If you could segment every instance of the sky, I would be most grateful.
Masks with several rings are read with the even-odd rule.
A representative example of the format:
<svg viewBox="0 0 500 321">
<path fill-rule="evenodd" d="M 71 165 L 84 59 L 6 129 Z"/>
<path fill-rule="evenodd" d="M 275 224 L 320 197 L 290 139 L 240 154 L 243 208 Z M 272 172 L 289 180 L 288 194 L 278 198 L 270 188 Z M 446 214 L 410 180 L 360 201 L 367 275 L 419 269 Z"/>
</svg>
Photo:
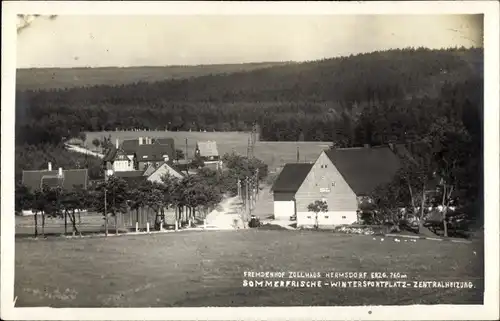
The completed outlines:
<svg viewBox="0 0 500 321">
<path fill-rule="evenodd" d="M 442 48 L 459 46 L 472 47 L 482 47 L 482 16 L 464 15 L 315 15 L 281 15 L 218 15 L 125 16 L 91 15 L 60 15 L 53 19 L 40 17 L 31 22 L 30 26 L 18 33 L 17 46 L 17 68 L 66 67 L 108 67 L 185 65 L 282 61 L 306 61 L 395 48 L 414 47 Z"/>
</svg>

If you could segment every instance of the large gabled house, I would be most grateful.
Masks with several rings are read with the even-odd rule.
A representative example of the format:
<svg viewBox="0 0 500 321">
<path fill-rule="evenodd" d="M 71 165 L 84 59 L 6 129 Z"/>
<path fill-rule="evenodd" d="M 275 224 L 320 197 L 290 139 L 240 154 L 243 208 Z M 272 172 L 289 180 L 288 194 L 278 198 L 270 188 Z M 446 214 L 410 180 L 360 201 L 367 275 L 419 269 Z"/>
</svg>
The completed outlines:
<svg viewBox="0 0 500 321">
<path fill-rule="evenodd" d="M 358 221 L 358 210 L 360 201 L 369 195 L 379 186 L 390 182 L 400 167 L 400 159 L 389 146 L 375 147 L 347 148 L 326 150 L 321 153 L 314 164 L 287 164 L 280 174 L 273 187 L 275 206 L 275 218 L 287 218 L 296 214 L 298 227 L 321 226 L 330 226 L 354 223 Z M 316 214 L 308 211 L 308 205 L 318 200 L 326 201 L 329 212 Z"/>
<path fill-rule="evenodd" d="M 115 172 L 134 171 L 139 170 L 143 171 L 151 165 L 155 165 L 156 166 L 163 162 L 172 163 L 175 158 L 175 147 L 173 139 L 166 138 L 164 139 L 154 139 L 147 137 L 139 137 L 138 139 L 126 140 L 120 145 L 118 139 L 116 140 L 116 144 L 109 148 L 103 159 L 106 168 L 112 168 Z"/>
</svg>

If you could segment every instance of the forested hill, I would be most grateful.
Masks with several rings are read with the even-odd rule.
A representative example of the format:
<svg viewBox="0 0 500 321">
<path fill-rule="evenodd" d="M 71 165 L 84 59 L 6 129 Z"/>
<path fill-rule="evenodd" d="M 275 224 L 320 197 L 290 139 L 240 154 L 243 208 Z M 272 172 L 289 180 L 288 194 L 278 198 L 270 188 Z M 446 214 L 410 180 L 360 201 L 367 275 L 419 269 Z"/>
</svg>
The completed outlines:
<svg viewBox="0 0 500 321">
<path fill-rule="evenodd" d="M 72 135 L 75 131 L 138 127 L 153 128 L 169 128 L 173 130 L 247 130 L 255 120 L 262 126 L 262 140 L 335 140 L 340 136 L 348 136 L 359 144 L 364 138 L 353 138 L 349 128 L 354 127 L 360 113 L 368 107 L 376 106 L 380 111 L 397 106 L 401 110 L 410 110 L 414 107 L 429 115 L 427 109 L 442 112 L 437 106 L 449 105 L 444 99 L 452 100 L 454 106 L 466 104 L 477 107 L 482 98 L 482 71 L 483 49 L 458 49 L 441 50 L 417 49 L 394 50 L 280 66 L 222 75 L 207 75 L 194 78 L 169 80 L 150 83 L 146 82 L 117 86 L 101 85 L 93 87 L 17 92 L 18 129 L 23 129 L 16 138 L 22 142 L 35 143 L 43 137 L 43 141 L 57 141 L 62 136 Z"/>
<path fill-rule="evenodd" d="M 482 49 L 453 49 L 447 50 L 407 49 L 386 51 L 332 59 L 270 67 L 225 74 L 210 74 L 197 77 L 173 79 L 151 82 L 146 78 L 134 84 L 110 85 L 101 85 L 88 88 L 75 88 L 67 90 L 57 90 L 46 95 L 37 95 L 43 100 L 55 100 L 63 102 L 110 103 L 147 103 L 167 101 L 253 102 L 264 101 L 364 101 L 374 99 L 386 99 L 399 98 L 416 93 L 433 94 L 433 87 L 445 81 L 460 81 L 482 73 Z"/>
<path fill-rule="evenodd" d="M 16 85 L 18 90 L 34 90 L 59 89 L 79 87 L 88 87 L 98 85 L 107 85 L 114 86 L 135 83 L 141 81 L 151 82 L 160 81 L 171 79 L 180 79 L 193 77 L 197 77 L 210 74 L 227 74 L 237 72 L 248 71 L 289 64 L 294 62 L 264 62 L 260 63 L 224 64 L 184 66 L 153 66 L 131 67 L 110 67 L 88 68 L 39 68 L 17 69 L 16 74 Z"/>
</svg>

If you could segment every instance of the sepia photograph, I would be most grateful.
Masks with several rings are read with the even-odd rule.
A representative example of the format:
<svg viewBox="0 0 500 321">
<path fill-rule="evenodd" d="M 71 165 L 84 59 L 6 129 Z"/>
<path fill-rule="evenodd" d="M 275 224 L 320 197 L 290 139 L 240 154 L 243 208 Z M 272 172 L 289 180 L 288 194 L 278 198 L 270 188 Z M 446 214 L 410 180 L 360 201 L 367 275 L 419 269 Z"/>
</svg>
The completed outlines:
<svg viewBox="0 0 500 321">
<path fill-rule="evenodd" d="M 498 83 L 489 86 L 485 74 L 498 81 L 498 47 L 489 54 L 487 44 L 498 44 L 498 12 L 491 19 L 486 11 L 498 10 L 498 3 L 484 0 L 475 12 L 456 1 L 456 9 L 428 1 L 413 9 L 383 2 L 335 8 L 332 3 L 317 4 L 301 11 L 297 5 L 274 3 L 244 3 L 222 3 L 181 4 L 177 13 L 175 3 L 116 3 L 79 4 L 33 4 L 20 1 L 18 8 L 10 1 L 9 21 L 17 24 L 10 36 L 13 57 L 6 61 L 2 39 L 2 84 L 9 75 L 10 85 L 2 86 L 2 309 L 2 319 L 28 319 L 38 314 L 12 314 L 25 308 L 54 308 L 76 314 L 71 318 L 90 319 L 90 314 L 71 312 L 73 308 L 252 308 L 234 313 L 243 319 L 272 306 L 285 309 L 276 318 L 307 317 L 306 310 L 326 307 L 353 308 L 355 319 L 421 319 L 433 307 L 446 307 L 428 318 L 445 320 L 451 317 L 494 319 L 498 317 Z M 141 319 L 141 313 L 102 309 L 106 319 Z M 410 308 L 419 306 L 421 313 L 376 313 L 378 307 Z M 181 310 L 171 315 L 164 309 L 161 318 L 187 317 Z M 487 35 L 486 26 L 496 19 L 496 26 Z M 198 319 L 216 317 L 200 310 Z M 464 313 L 452 312 L 450 307 L 464 307 Z M 46 309 L 43 319 L 56 318 Z M 485 64 L 488 54 L 497 65 Z M 147 317 L 160 318 L 150 309 Z"/>
</svg>

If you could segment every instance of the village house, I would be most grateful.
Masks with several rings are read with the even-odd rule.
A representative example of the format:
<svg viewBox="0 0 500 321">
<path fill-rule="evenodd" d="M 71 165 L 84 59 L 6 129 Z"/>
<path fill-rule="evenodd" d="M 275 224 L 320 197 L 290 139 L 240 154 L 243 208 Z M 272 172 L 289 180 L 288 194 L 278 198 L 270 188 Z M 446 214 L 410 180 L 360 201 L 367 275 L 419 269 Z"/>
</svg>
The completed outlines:
<svg viewBox="0 0 500 321">
<path fill-rule="evenodd" d="M 144 176 L 146 176 L 148 181 L 155 182 L 161 182 L 162 177 L 166 175 L 170 175 L 170 176 L 178 179 L 182 179 L 184 176 L 182 173 L 168 163 L 162 162 L 164 163 L 160 163 L 157 167 L 151 165 L 144 173 Z"/>
<path fill-rule="evenodd" d="M 196 143 L 195 151 L 195 155 L 201 159 L 204 163 L 205 167 L 213 169 L 220 169 L 221 164 L 220 156 L 218 150 L 216 141 L 200 141 Z"/>
<path fill-rule="evenodd" d="M 374 147 L 365 146 L 360 148 L 343 148 L 326 150 L 321 153 L 314 164 L 287 164 L 280 174 L 273 187 L 274 199 L 275 218 L 282 219 L 296 216 L 298 227 L 331 226 L 346 224 L 352 224 L 358 221 L 358 210 L 360 201 L 367 197 L 380 185 L 390 182 L 400 167 L 400 159 L 391 148 L 386 146 Z M 325 201 L 328 206 L 328 212 L 316 214 L 309 211 L 308 205 L 318 200 Z"/>
<path fill-rule="evenodd" d="M 123 172 L 139 170 L 142 171 L 146 170 L 150 165 L 158 165 L 165 162 L 172 163 L 175 158 L 175 149 L 174 140 L 170 138 L 161 138 L 139 137 L 138 139 L 126 140 L 120 145 L 118 139 L 116 139 L 116 144 L 109 148 L 103 159 L 105 168 L 109 162 L 114 172 Z"/>
<path fill-rule="evenodd" d="M 156 182 L 160 183 L 164 175 L 170 175 L 175 178 L 181 179 L 185 176 L 182 173 L 169 163 L 162 162 L 160 163 L 148 165 L 148 167 L 144 170 L 118 171 L 113 174 L 116 178 L 117 177 L 124 179 L 127 183 L 132 184 L 139 184 L 142 182 L 147 180 L 152 182 Z"/>
<path fill-rule="evenodd" d="M 296 216 L 296 210 L 295 195 L 314 164 L 308 163 L 289 163 L 284 166 L 275 182 L 274 183 L 272 188 L 274 201 L 274 218 L 277 220 L 287 220 L 292 216 Z"/>
<path fill-rule="evenodd" d="M 73 190 L 77 188 L 81 188 L 86 189 L 88 185 L 88 169 L 71 169 L 65 170 L 60 167 L 57 171 L 52 169 L 52 165 L 49 161 L 47 169 L 41 170 L 23 170 L 22 175 L 22 183 L 33 191 L 38 190 L 44 185 L 51 187 L 55 187 L 59 186 L 65 190 Z"/>
</svg>

